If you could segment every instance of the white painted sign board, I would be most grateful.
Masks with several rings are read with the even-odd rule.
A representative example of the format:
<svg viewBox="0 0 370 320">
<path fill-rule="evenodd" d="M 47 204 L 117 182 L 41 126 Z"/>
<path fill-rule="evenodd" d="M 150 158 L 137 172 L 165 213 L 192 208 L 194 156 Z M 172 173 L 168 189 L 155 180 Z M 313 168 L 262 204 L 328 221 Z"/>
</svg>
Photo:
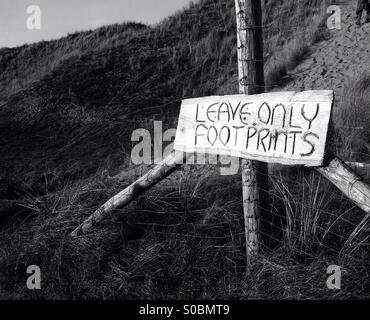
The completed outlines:
<svg viewBox="0 0 370 320">
<path fill-rule="evenodd" d="M 322 166 L 324 157 L 328 130 L 334 98 L 334 91 L 320 90 L 321 91 L 289 92 L 278 92 L 255 95 L 244 95 L 216 96 L 184 100 L 182 103 L 174 146 L 175 150 L 191 153 L 207 153 L 233 156 L 252 160 L 289 165 Z"/>
</svg>

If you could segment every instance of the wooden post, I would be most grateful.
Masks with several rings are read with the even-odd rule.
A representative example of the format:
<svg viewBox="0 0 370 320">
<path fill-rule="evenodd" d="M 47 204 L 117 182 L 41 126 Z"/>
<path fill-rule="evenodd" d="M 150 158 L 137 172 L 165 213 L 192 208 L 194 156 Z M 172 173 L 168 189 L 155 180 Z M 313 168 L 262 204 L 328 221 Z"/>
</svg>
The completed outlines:
<svg viewBox="0 0 370 320">
<path fill-rule="evenodd" d="M 238 60 L 239 80 L 239 90 L 240 94 L 256 94 L 264 92 L 264 75 L 263 52 L 262 15 L 261 0 L 235 0 L 236 9 L 237 31 Z M 268 173 L 267 164 L 255 161 L 251 161 L 242 159 L 243 208 L 244 212 L 246 239 L 247 263 L 250 264 L 251 256 L 259 251 L 259 223 L 258 218 L 263 210 L 262 205 L 267 209 L 268 199 Z"/>
<path fill-rule="evenodd" d="M 92 229 L 94 225 L 102 221 L 106 216 L 110 214 L 115 210 L 127 205 L 156 184 L 167 177 L 179 168 L 183 164 L 186 154 L 182 152 L 178 152 L 174 151 L 166 158 L 157 165 L 151 170 L 124 190 L 109 200 L 88 218 L 78 227 L 71 233 L 71 237 L 77 237 L 80 233 L 84 234 Z"/>
<path fill-rule="evenodd" d="M 370 186 L 365 182 L 344 162 L 340 159 L 336 157 L 332 157 L 331 161 L 327 167 L 320 168 L 316 169 L 330 181 L 340 190 L 352 201 L 359 207 L 364 210 L 368 214 L 370 214 Z"/>
</svg>

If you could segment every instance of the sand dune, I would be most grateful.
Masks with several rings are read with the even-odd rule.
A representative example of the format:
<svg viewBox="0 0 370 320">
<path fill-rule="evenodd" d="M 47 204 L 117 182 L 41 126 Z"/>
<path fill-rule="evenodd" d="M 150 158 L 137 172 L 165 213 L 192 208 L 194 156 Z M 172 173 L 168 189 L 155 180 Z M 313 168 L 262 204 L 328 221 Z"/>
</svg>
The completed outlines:
<svg viewBox="0 0 370 320">
<path fill-rule="evenodd" d="M 332 37 L 326 41 L 315 44 L 312 48 L 310 56 L 301 64 L 289 73 L 292 80 L 283 90 L 331 89 L 335 91 L 339 100 L 341 91 L 346 81 L 352 78 L 355 80 L 365 73 L 370 73 L 370 23 L 365 24 L 363 16 L 361 27 L 355 24 L 355 17 L 356 1 L 352 1 L 347 5 L 341 5 L 341 29 L 330 30 Z"/>
</svg>

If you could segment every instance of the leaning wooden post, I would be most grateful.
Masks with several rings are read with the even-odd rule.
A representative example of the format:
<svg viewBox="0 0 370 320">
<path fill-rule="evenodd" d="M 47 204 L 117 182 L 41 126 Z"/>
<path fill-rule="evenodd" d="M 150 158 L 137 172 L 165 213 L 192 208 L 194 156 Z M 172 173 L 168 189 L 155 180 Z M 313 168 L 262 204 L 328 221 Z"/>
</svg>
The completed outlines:
<svg viewBox="0 0 370 320">
<path fill-rule="evenodd" d="M 337 157 L 331 156 L 328 166 L 322 168 L 318 168 L 317 171 L 323 175 L 348 197 L 352 201 L 359 207 L 363 210 L 368 214 L 370 214 L 370 185 L 367 183 L 358 175 L 343 161 Z"/>
<path fill-rule="evenodd" d="M 262 9 L 260 0 L 235 0 L 236 9 L 237 31 L 238 60 L 239 80 L 239 93 L 248 95 L 263 93 L 264 89 L 263 39 L 262 28 Z M 268 173 L 267 164 L 261 162 L 246 160 L 242 159 L 242 174 L 243 196 L 243 203 L 245 224 L 246 240 L 247 262 L 250 265 L 250 257 L 259 251 L 259 229 L 260 227 L 258 219 L 263 210 L 262 206 L 267 207 L 268 201 Z"/>
<path fill-rule="evenodd" d="M 97 210 L 79 226 L 71 233 L 71 237 L 75 237 L 82 233 L 83 234 L 91 230 L 94 226 L 96 224 L 102 221 L 106 216 L 110 214 L 115 210 L 127 205 L 156 184 L 167 177 L 179 168 L 183 164 L 186 154 L 182 152 L 175 151 L 157 165 L 151 170 L 124 190 L 113 197 Z"/>
</svg>

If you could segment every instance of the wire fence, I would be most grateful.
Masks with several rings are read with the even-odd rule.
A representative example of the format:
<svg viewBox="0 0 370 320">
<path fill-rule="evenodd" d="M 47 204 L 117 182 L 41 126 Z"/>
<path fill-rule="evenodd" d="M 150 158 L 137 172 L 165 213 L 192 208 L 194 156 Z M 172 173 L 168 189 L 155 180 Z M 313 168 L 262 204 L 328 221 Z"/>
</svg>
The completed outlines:
<svg viewBox="0 0 370 320">
<path fill-rule="evenodd" d="M 261 224 L 259 231 L 260 238 L 268 243 L 262 248 L 271 254 L 279 246 L 315 259 L 321 250 L 326 250 L 348 259 L 358 259 L 370 246 L 370 218 L 363 213 L 342 196 L 340 192 L 326 183 L 314 173 L 286 169 L 286 177 L 276 170 L 269 170 L 270 189 L 265 191 L 269 193 L 271 205 L 269 213 L 266 217 L 258 217 Z M 171 216 L 172 220 L 177 214 L 180 219 L 190 219 L 190 222 L 163 223 L 137 220 L 134 224 L 145 228 L 149 234 L 166 237 L 190 238 L 216 242 L 209 247 L 243 251 L 245 246 L 244 220 L 242 210 L 241 177 L 227 178 L 219 177 L 216 191 L 208 191 L 214 187 L 207 177 L 198 180 L 190 174 L 182 181 L 167 180 L 168 185 L 163 184 L 147 195 L 144 202 L 149 203 L 156 210 L 141 208 L 141 204 L 129 210 L 141 211 L 146 218 L 150 214 L 163 214 Z M 147 113 L 145 117 L 151 120 L 153 115 L 166 111 L 170 105 L 179 107 L 181 99 L 194 98 L 191 94 L 168 98 L 165 102 L 139 108 L 135 108 L 136 99 L 141 99 L 145 89 L 155 92 L 164 86 L 158 82 L 151 68 L 132 75 L 129 81 L 116 90 L 108 103 L 101 107 L 102 113 L 110 107 L 124 104 L 132 107 L 113 123 L 119 126 L 126 120 L 135 121 L 135 117 Z M 98 127 L 89 127 L 78 137 L 48 156 L 44 156 L 43 160 L 65 153 L 84 139 L 93 139 L 106 129 L 104 122 Z M 203 71 L 207 67 L 206 60 L 190 68 L 170 74 L 172 81 L 186 83 L 190 75 Z M 209 197 L 209 193 L 218 193 L 213 203 L 208 203 L 201 208 L 190 209 L 185 207 L 190 204 L 196 207 L 194 203 L 200 202 Z M 148 47 L 143 52 L 147 56 L 151 55 L 155 58 L 165 54 L 168 49 Z M 290 25 L 290 30 L 298 38 L 308 33 L 301 25 Z M 218 28 L 224 28 L 224 24 L 218 23 L 200 28 L 204 34 Z M 133 82 L 139 84 L 136 88 L 136 93 L 125 96 L 125 92 Z M 237 88 L 240 81 L 235 73 L 235 78 L 228 80 L 229 86 Z M 265 59 L 285 63 L 286 60 L 274 55 L 270 56 L 265 55 Z M 166 41 L 179 41 L 179 34 L 166 34 Z M 164 197 L 161 204 L 153 204 L 158 200 L 158 196 L 153 196 L 157 191 Z M 268 89 L 281 88 L 281 84 L 271 83 Z M 260 26 L 267 29 L 274 26 L 273 21 Z M 283 15 L 290 13 L 289 9 L 278 14 Z M 324 31 L 327 27 L 319 27 L 316 31 Z M 290 75 L 299 75 L 298 70 Z M 235 191 L 231 196 L 229 190 Z M 201 186 L 193 185 L 199 182 Z M 199 189 L 199 194 L 193 191 Z M 187 189 L 186 184 L 192 185 Z"/>
<path fill-rule="evenodd" d="M 367 252 L 370 244 L 370 216 L 365 214 L 347 199 L 333 186 L 316 172 L 305 169 L 284 169 L 284 173 L 271 169 L 268 175 L 270 186 L 269 192 L 271 208 L 258 218 L 259 224 L 258 232 L 261 243 L 261 253 L 271 255 L 276 251 L 285 250 L 287 254 L 302 259 L 316 259 L 323 255 L 328 255 L 344 263 L 370 263 Z M 136 214 L 131 224 L 145 229 L 148 237 L 153 237 L 153 241 L 160 241 L 198 240 L 216 251 L 222 248 L 229 252 L 245 253 L 245 236 L 240 174 L 230 177 L 217 176 L 216 167 L 212 169 L 196 169 L 189 173 L 185 166 L 174 178 L 169 178 L 142 198 L 133 208 L 127 210 Z M 204 173 L 200 177 L 198 170 Z M 264 203 L 262 209 L 266 208 Z"/>
</svg>

